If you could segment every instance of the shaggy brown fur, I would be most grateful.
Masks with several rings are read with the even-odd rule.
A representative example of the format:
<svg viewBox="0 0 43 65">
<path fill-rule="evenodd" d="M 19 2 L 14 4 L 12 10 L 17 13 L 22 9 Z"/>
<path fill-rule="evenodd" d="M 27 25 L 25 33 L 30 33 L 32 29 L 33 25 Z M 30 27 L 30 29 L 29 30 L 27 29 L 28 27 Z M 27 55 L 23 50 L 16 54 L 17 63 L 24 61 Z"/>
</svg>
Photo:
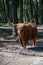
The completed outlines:
<svg viewBox="0 0 43 65">
<path fill-rule="evenodd" d="M 22 46 L 22 47 L 26 48 L 26 45 L 29 43 L 27 42 L 31 40 L 33 45 L 35 46 L 36 45 L 37 33 L 38 32 L 37 29 L 36 25 L 32 23 L 25 24 L 23 23 L 18 23 L 20 24 L 16 24 L 15 27 L 18 33 L 20 42 Z"/>
</svg>

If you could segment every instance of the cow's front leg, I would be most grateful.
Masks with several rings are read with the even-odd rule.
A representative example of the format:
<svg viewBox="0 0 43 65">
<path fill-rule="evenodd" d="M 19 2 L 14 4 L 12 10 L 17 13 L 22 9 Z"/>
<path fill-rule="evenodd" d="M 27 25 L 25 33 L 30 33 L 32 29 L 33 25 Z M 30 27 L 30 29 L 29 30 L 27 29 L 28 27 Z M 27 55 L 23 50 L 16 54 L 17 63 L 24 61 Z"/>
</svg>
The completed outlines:
<svg viewBox="0 0 43 65">
<path fill-rule="evenodd" d="M 19 38 L 20 43 L 22 46 L 23 48 L 23 43 L 21 38 Z"/>
</svg>

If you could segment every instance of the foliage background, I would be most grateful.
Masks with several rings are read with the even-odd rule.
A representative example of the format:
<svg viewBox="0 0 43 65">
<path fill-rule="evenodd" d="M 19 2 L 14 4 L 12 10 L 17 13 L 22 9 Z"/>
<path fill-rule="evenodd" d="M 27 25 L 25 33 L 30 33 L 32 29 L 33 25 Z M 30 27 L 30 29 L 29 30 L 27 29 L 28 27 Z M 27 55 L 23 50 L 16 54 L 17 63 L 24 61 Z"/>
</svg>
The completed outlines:
<svg viewBox="0 0 43 65">
<path fill-rule="evenodd" d="M 14 23 L 23 22 L 29 22 L 32 18 L 36 24 L 43 24 L 43 0 L 0 0 L 0 23 L 5 23 L 3 24 L 9 23 L 10 25 L 10 22 L 16 24 Z"/>
</svg>

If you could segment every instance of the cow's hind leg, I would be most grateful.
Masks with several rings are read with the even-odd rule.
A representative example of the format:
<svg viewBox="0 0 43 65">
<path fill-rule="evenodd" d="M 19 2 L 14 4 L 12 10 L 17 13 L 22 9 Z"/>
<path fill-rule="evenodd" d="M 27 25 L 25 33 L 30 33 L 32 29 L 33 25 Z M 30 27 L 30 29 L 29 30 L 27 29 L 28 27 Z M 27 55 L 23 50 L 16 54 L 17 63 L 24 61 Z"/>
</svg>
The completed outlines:
<svg viewBox="0 0 43 65">
<path fill-rule="evenodd" d="M 33 47 L 37 46 L 36 45 L 36 40 L 35 39 L 31 41 L 33 41 L 32 44 L 33 42 Z"/>
<path fill-rule="evenodd" d="M 28 44 L 28 40 L 24 41 L 23 42 L 23 48 L 26 49 L 26 45 Z"/>
<path fill-rule="evenodd" d="M 23 48 L 26 49 L 26 43 L 23 43 Z"/>
</svg>

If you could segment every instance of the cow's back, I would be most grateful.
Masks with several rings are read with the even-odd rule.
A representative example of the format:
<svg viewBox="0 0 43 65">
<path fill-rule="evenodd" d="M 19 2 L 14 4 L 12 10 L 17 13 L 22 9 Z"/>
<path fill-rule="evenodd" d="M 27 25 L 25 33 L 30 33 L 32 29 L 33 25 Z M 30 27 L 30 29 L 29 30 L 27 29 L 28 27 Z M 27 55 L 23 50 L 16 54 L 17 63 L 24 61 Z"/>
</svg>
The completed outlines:
<svg viewBox="0 0 43 65">
<path fill-rule="evenodd" d="M 24 41 L 29 40 L 31 40 L 37 37 L 37 29 L 35 25 L 34 24 L 30 24 L 28 25 L 27 23 L 25 26 L 24 24 L 22 28 L 21 29 L 20 34 L 22 38 Z"/>
</svg>

